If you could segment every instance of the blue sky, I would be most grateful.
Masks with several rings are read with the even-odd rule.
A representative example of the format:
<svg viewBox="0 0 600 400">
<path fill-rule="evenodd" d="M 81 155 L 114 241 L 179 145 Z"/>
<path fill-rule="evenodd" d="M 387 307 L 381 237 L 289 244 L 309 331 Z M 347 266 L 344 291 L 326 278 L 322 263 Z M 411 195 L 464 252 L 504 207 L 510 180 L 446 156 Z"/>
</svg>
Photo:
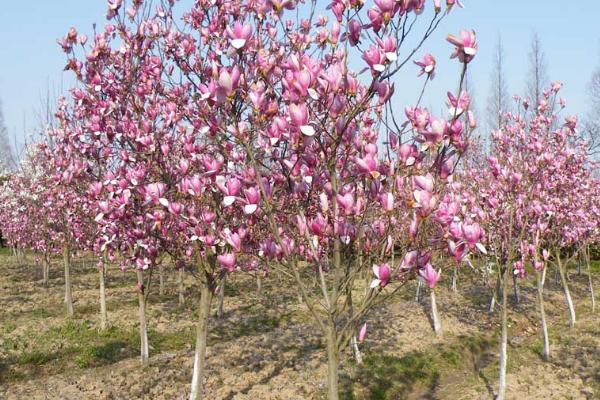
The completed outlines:
<svg viewBox="0 0 600 400">
<path fill-rule="evenodd" d="M 523 92 L 528 68 L 527 59 L 532 32 L 539 34 L 545 53 L 550 79 L 565 82 L 563 95 L 568 100 L 568 112 L 578 114 L 586 112 L 587 85 L 593 70 L 600 65 L 600 0 L 464 0 L 466 8 L 454 10 L 425 45 L 420 53 L 431 52 L 438 60 L 438 73 L 425 98 L 424 104 L 439 110 L 445 100 L 445 92 L 457 86 L 458 63 L 447 59 L 452 49 L 444 39 L 447 33 L 457 33 L 460 28 L 471 28 L 476 31 L 480 50 L 471 67 L 471 79 L 478 108 L 484 110 L 488 93 L 493 54 L 497 37 L 501 34 L 505 49 L 507 78 L 510 93 Z M 107 2 L 103 0 L 30 0 L 14 1 L 2 0 L 3 6 L 0 15 L 0 95 L 7 127 L 20 145 L 38 124 L 37 114 L 48 87 L 52 93 L 58 94 L 72 85 L 71 73 L 62 73 L 66 58 L 55 42 L 73 25 L 81 32 L 90 33 L 94 22 L 103 25 Z M 396 85 L 397 104 L 403 106 L 415 101 L 420 85 L 414 78 L 417 68 L 410 65 Z M 367 0 L 369 6 L 373 0 Z"/>
</svg>

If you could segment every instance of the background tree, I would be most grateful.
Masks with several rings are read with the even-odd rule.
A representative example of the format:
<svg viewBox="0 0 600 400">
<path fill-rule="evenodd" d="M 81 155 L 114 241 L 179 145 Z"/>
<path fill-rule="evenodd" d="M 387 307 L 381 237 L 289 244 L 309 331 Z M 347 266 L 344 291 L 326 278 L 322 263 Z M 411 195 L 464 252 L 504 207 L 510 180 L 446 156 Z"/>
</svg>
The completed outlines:
<svg viewBox="0 0 600 400">
<path fill-rule="evenodd" d="M 534 32 L 531 41 L 529 56 L 529 71 L 526 83 L 526 96 L 530 98 L 531 104 L 537 105 L 543 97 L 543 89 L 548 86 L 549 80 L 547 72 L 547 65 L 544 50 L 543 52 L 541 41 L 537 33 Z"/>
<path fill-rule="evenodd" d="M 585 140 L 587 140 L 588 154 L 593 157 L 597 157 L 600 152 L 600 66 L 597 66 L 592 75 L 588 85 L 588 101 L 589 107 L 583 123 L 582 133 Z"/>
<path fill-rule="evenodd" d="M 5 125 L 3 112 L 2 111 L 2 104 L 0 99 L 0 166 L 6 168 L 10 170 L 14 169 L 16 164 L 13 152 L 11 147 L 7 129 Z"/>
<path fill-rule="evenodd" d="M 487 113 L 486 118 L 487 127 L 489 131 L 498 129 L 502 126 L 504 115 L 508 110 L 510 103 L 510 97 L 508 93 L 508 88 L 505 71 L 505 55 L 501 35 L 498 35 L 497 43 L 494 51 L 493 60 L 493 68 L 491 74 L 491 85 L 486 108 Z"/>
</svg>

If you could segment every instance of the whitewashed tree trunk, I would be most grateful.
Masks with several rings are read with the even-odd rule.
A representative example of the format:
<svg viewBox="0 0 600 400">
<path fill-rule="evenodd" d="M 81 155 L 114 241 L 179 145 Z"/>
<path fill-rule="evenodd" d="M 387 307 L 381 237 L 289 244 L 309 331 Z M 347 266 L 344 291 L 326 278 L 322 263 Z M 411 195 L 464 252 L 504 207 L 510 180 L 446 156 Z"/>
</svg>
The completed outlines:
<svg viewBox="0 0 600 400">
<path fill-rule="evenodd" d="M 147 329 L 146 312 L 146 301 L 145 297 L 143 275 L 142 271 L 138 269 L 136 272 L 137 273 L 138 289 L 139 320 L 140 341 L 141 347 L 140 353 L 141 361 L 143 366 L 148 366 L 149 362 L 149 353 L 148 338 Z"/>
<path fill-rule="evenodd" d="M 536 272 L 537 277 L 538 305 L 540 313 L 540 317 L 541 321 L 543 338 L 543 345 L 542 356 L 545 361 L 550 361 L 550 349 L 548 332 L 545 311 L 544 307 L 543 288 L 543 282 L 541 274 Z"/>
<path fill-rule="evenodd" d="M 438 312 L 436 300 L 435 291 L 436 290 L 432 289 L 430 291 L 431 310 L 431 314 L 433 329 L 436 334 L 439 334 L 441 330 L 441 324 Z"/>
<path fill-rule="evenodd" d="M 67 313 L 68 316 L 74 316 L 74 311 L 72 293 L 72 288 L 70 271 L 71 267 L 71 257 L 69 245 L 65 245 L 63 249 L 64 277 L 65 275 L 65 301 Z"/>
<path fill-rule="evenodd" d="M 207 283 L 201 282 L 199 310 L 199 319 L 197 327 L 196 344 L 191 390 L 189 400 L 204 400 L 203 378 L 205 367 L 205 360 L 207 344 L 207 336 L 212 297 L 212 293 Z"/>
<path fill-rule="evenodd" d="M 178 272 L 178 286 L 179 304 L 180 306 L 184 304 L 185 302 L 185 297 L 184 276 L 184 268 L 180 268 Z"/>
<path fill-rule="evenodd" d="M 162 296 L 163 296 L 165 291 L 164 272 L 164 268 L 162 264 L 163 263 L 159 264 L 159 295 Z"/>
<path fill-rule="evenodd" d="M 569 309 L 570 321 L 570 326 L 574 328 L 576 321 L 576 316 L 574 307 L 570 292 L 568 285 L 563 268 L 559 250 L 556 250 L 556 255 L 557 265 L 560 276 L 562 282 L 566 300 Z"/>
<path fill-rule="evenodd" d="M 108 325 L 107 309 L 106 302 L 105 279 L 105 267 L 104 265 L 99 268 L 99 288 L 100 310 L 100 329 L 105 330 Z"/>
<path fill-rule="evenodd" d="M 222 280 L 221 284 L 219 288 L 218 297 L 218 301 L 217 318 L 221 319 L 224 313 L 224 296 L 226 280 L 226 275 L 225 275 Z"/>
<path fill-rule="evenodd" d="M 502 282 L 502 301 L 501 324 L 501 341 L 499 369 L 499 383 L 498 394 L 496 398 L 498 400 L 504 400 L 506 389 L 506 379 L 507 357 L 508 332 L 507 321 L 507 308 L 508 304 L 507 300 L 508 282 L 508 275 L 510 272 L 510 266 L 507 265 Z"/>
<path fill-rule="evenodd" d="M 590 260 L 589 247 L 588 245 L 585 250 L 585 258 L 588 276 L 589 285 L 591 300 L 592 313 L 595 313 L 595 296 L 594 292 L 593 281 L 590 264 Z"/>
</svg>

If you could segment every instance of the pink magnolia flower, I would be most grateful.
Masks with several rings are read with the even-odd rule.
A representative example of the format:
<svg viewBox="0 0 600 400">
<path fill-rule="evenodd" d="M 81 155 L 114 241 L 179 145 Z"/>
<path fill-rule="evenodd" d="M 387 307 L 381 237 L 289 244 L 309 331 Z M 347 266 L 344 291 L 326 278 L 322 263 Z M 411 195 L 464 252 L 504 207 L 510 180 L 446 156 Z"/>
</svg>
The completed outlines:
<svg viewBox="0 0 600 400">
<path fill-rule="evenodd" d="M 520 278 L 525 278 L 527 274 L 524 265 L 524 263 L 521 259 L 513 264 L 513 274 Z"/>
<path fill-rule="evenodd" d="M 540 271 L 543 270 L 544 266 L 544 263 L 540 261 L 535 261 L 533 265 L 533 266 L 536 271 Z"/>
<path fill-rule="evenodd" d="M 225 229 L 223 233 L 223 237 L 228 244 L 237 252 L 241 251 L 241 241 L 242 239 L 238 233 L 234 232 L 233 232 L 227 228 L 228 229 Z"/>
<path fill-rule="evenodd" d="M 420 132 L 423 138 L 421 141 L 423 141 L 426 149 L 427 148 L 434 146 L 442 142 L 445 133 L 447 128 L 448 124 L 446 120 L 442 118 L 432 121 L 429 129 Z"/>
<path fill-rule="evenodd" d="M 373 265 L 373 272 L 376 277 L 371 283 L 370 286 L 371 288 L 375 288 L 379 285 L 382 289 L 388 284 L 391 277 L 391 270 L 388 264 L 384 263 L 379 265 Z"/>
<path fill-rule="evenodd" d="M 225 180 L 224 176 L 218 176 L 215 181 L 216 184 L 219 189 L 224 195 L 222 203 L 227 207 L 231 205 L 235 202 L 236 198 L 239 194 L 241 189 L 241 182 L 236 177 Z"/>
<path fill-rule="evenodd" d="M 317 216 L 310 221 L 309 226 L 310 230 L 313 235 L 319 236 L 323 236 L 327 227 L 327 221 L 320 212 L 319 214 L 318 212 Z"/>
<path fill-rule="evenodd" d="M 426 175 L 422 175 L 414 176 L 413 179 L 413 186 L 415 189 L 419 189 L 427 191 L 432 192 L 434 188 L 434 180 L 433 176 L 429 173 Z"/>
<path fill-rule="evenodd" d="M 550 257 L 550 253 L 547 249 L 543 249 L 542 252 L 542 256 L 545 261 L 549 261 L 548 260 Z"/>
<path fill-rule="evenodd" d="M 353 19 L 349 22 L 348 27 L 348 37 L 349 43 L 353 46 L 355 46 L 360 43 L 360 38 L 361 34 L 362 26 L 358 20 L 354 19 Z"/>
<path fill-rule="evenodd" d="M 378 162 L 375 156 L 371 154 L 367 154 L 364 158 L 355 158 L 356 163 L 362 172 L 367 174 L 371 176 L 372 178 L 376 179 L 380 176 L 380 172 L 378 170 Z"/>
<path fill-rule="evenodd" d="M 416 156 L 418 153 L 416 146 L 404 143 L 399 146 L 398 151 L 398 155 L 400 160 L 406 164 L 404 165 L 410 166 L 414 165 L 416 160 Z"/>
<path fill-rule="evenodd" d="M 227 33 L 231 40 L 231 46 L 238 50 L 241 49 L 245 46 L 247 41 L 251 38 L 252 34 L 252 27 L 248 24 L 243 24 L 237 20 L 234 25 L 232 30 L 230 26 L 226 28 Z"/>
<path fill-rule="evenodd" d="M 448 240 L 448 249 L 450 254 L 454 259 L 457 263 L 463 260 L 466 255 L 468 251 L 468 248 L 465 242 L 457 243 L 452 240 Z"/>
<path fill-rule="evenodd" d="M 337 193 L 336 200 L 338 205 L 343 209 L 346 214 L 350 214 L 353 212 L 354 202 L 354 197 L 351 193 L 347 193 L 343 195 Z"/>
<path fill-rule="evenodd" d="M 184 208 L 184 206 L 178 203 L 173 202 L 169 202 L 168 207 L 169 214 L 170 213 L 176 216 L 182 215 L 181 214 Z"/>
<path fill-rule="evenodd" d="M 430 289 L 434 289 L 441 276 L 441 270 L 436 271 L 431 265 L 432 264 L 428 263 L 418 273 L 428 286 Z"/>
<path fill-rule="evenodd" d="M 146 201 L 150 201 L 155 204 L 167 202 L 163 197 L 166 191 L 166 184 L 159 182 L 155 183 L 149 184 L 144 187 Z M 168 206 L 168 201 L 167 204 Z"/>
<path fill-rule="evenodd" d="M 390 192 L 385 192 L 380 195 L 380 201 L 383 208 L 386 212 L 388 212 L 393 211 L 394 207 L 394 195 Z"/>
<path fill-rule="evenodd" d="M 367 15 L 371 23 L 371 26 L 376 33 L 380 31 L 383 24 L 383 17 L 381 12 L 380 9 L 376 8 L 372 8 L 367 11 Z"/>
<path fill-rule="evenodd" d="M 476 40 L 475 32 L 462 29 L 459 34 L 459 37 L 455 37 L 454 35 L 448 35 L 447 40 L 449 42 L 455 46 L 455 50 L 451 57 L 452 58 L 457 58 L 463 63 L 469 63 L 474 57 L 477 51 L 478 47 Z"/>
<path fill-rule="evenodd" d="M 462 234 L 466 242 L 470 249 L 477 247 L 482 254 L 488 254 L 485 248 L 481 242 L 483 238 L 484 234 L 479 224 L 475 223 L 470 223 L 464 222 L 461 226 L 462 230 Z"/>
<path fill-rule="evenodd" d="M 254 213 L 258 208 L 258 204 L 260 196 L 259 191 L 256 187 L 251 187 L 244 190 L 245 198 L 244 213 L 248 215 Z"/>
<path fill-rule="evenodd" d="M 407 252 L 403 258 L 400 268 L 405 270 L 409 270 L 416 267 L 417 266 L 418 258 L 418 251 L 415 250 Z"/>
<path fill-rule="evenodd" d="M 309 123 L 309 119 L 308 110 L 305 104 L 293 104 L 293 103 L 288 106 L 288 110 L 292 124 L 298 128 L 303 135 L 310 136 L 314 136 L 315 130 Z"/>
<path fill-rule="evenodd" d="M 236 256 L 235 253 L 226 253 L 217 256 L 217 260 L 221 266 L 221 267 L 225 269 L 229 272 L 233 272 L 235 267 L 236 260 Z"/>
<path fill-rule="evenodd" d="M 374 75 L 383 72 L 385 69 L 385 64 L 387 60 L 384 53 L 381 50 L 381 49 L 374 45 L 372 45 L 366 50 L 365 50 L 362 56 L 363 60 L 367 63 Z"/>
<path fill-rule="evenodd" d="M 470 104 L 470 96 L 466 91 L 462 91 L 457 99 L 454 94 L 450 92 L 447 93 L 448 98 L 449 114 L 454 117 L 460 116 L 465 110 L 467 110 Z"/>
<path fill-rule="evenodd" d="M 363 343 L 365 339 L 367 331 L 367 323 L 365 322 L 361 327 L 359 331 L 358 339 L 360 343 Z"/>
<path fill-rule="evenodd" d="M 240 71 L 237 65 L 230 70 L 223 68 L 220 70 L 218 82 L 219 84 L 219 88 L 223 90 L 224 94 L 226 97 L 230 96 L 237 87 L 238 86 L 241 75 Z"/>
<path fill-rule="evenodd" d="M 437 203 L 437 199 L 431 192 L 424 190 L 414 190 L 413 194 L 415 201 L 413 207 L 419 209 L 420 215 L 424 217 L 429 215 L 435 210 Z"/>
<path fill-rule="evenodd" d="M 428 53 L 424 56 L 422 60 L 414 60 L 415 64 L 421 67 L 421 69 L 418 74 L 420 76 L 426 73 L 432 80 L 435 75 L 435 71 L 436 61 L 433 55 Z"/>
</svg>

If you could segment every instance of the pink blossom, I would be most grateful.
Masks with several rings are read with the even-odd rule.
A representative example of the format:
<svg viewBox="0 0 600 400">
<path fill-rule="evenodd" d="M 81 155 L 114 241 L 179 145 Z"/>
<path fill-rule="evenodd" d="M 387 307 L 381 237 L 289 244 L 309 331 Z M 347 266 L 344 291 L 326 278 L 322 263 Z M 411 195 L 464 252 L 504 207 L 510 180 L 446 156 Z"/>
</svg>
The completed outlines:
<svg viewBox="0 0 600 400">
<path fill-rule="evenodd" d="M 217 256 L 217 260 L 223 269 L 225 269 L 229 272 L 233 272 L 235 267 L 236 261 L 236 257 L 235 253 L 224 253 L 226 254 L 221 254 Z"/>
<path fill-rule="evenodd" d="M 432 264 L 428 263 L 420 270 L 419 269 L 419 274 L 428 286 L 430 289 L 434 289 L 441 276 L 441 270 L 436 271 L 431 265 Z"/>
<path fill-rule="evenodd" d="M 234 24 L 233 29 L 227 26 L 227 33 L 231 40 L 231 45 L 237 50 L 241 49 L 245 46 L 247 41 L 251 38 L 252 34 L 252 27 L 248 24 L 243 24 L 237 20 Z"/>
<path fill-rule="evenodd" d="M 382 289 L 389 283 L 391 276 L 391 270 L 388 264 L 383 263 L 385 264 L 373 265 L 373 272 L 376 278 L 371 282 L 370 287 L 375 288 L 379 285 Z"/>
<path fill-rule="evenodd" d="M 452 35 L 448 35 L 447 40 L 455 46 L 455 50 L 451 57 L 452 58 L 457 57 L 461 62 L 465 64 L 470 62 L 474 57 L 477 51 L 478 47 L 476 41 L 475 32 L 467 30 L 461 30 L 458 38 Z"/>
<path fill-rule="evenodd" d="M 429 78 L 433 79 L 435 75 L 435 69 L 436 61 L 433 55 L 427 53 L 422 60 L 415 60 L 414 63 L 422 68 L 421 69 L 418 74 L 418 77 L 426 73 Z"/>
</svg>

